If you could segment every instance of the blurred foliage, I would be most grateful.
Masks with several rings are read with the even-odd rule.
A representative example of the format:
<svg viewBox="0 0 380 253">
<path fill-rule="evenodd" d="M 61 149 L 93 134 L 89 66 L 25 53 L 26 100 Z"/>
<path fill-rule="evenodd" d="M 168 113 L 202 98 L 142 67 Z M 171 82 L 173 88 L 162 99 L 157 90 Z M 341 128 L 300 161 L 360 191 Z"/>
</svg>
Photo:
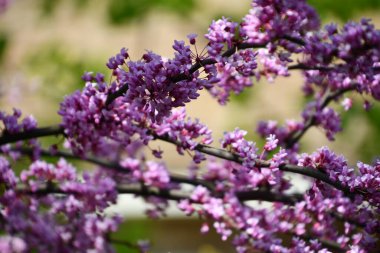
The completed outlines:
<svg viewBox="0 0 380 253">
<path fill-rule="evenodd" d="M 41 8 L 41 12 L 44 17 L 48 17 L 54 14 L 59 5 L 62 1 L 63 0 L 39 0 L 40 8 Z M 79 10 L 84 8 L 89 1 L 87 0 L 75 0 L 71 1 L 75 4 L 76 9 L 78 9 Z"/>
<path fill-rule="evenodd" d="M 27 58 L 25 66 L 26 70 L 29 74 L 40 78 L 40 81 L 44 86 L 41 92 L 48 92 L 47 96 L 59 101 L 62 99 L 62 94 L 67 94 L 83 87 L 84 81 L 80 78 L 86 70 L 94 72 L 108 73 L 105 64 L 102 60 L 91 59 L 87 57 L 81 58 L 77 55 L 72 55 L 63 47 L 53 43 L 54 44 L 49 44 L 33 51 Z"/>
<path fill-rule="evenodd" d="M 111 236 L 112 239 L 122 240 L 121 241 L 125 240 L 130 243 L 135 244 L 143 238 L 151 238 L 152 234 L 152 226 L 154 225 L 151 220 L 143 219 L 131 219 L 121 224 L 117 232 L 113 233 Z M 136 249 L 131 248 L 124 245 L 115 243 L 113 245 L 116 252 L 137 253 Z"/>
<path fill-rule="evenodd" d="M 369 132 L 365 137 L 365 138 L 360 145 L 359 152 L 360 150 L 361 159 L 364 161 L 369 162 L 377 158 L 378 159 L 380 147 L 380 107 L 377 101 L 375 102 L 377 102 L 372 109 L 365 113 L 363 114 L 367 117 L 366 118 L 368 124 L 371 128 Z"/>
<path fill-rule="evenodd" d="M 188 17 L 191 12 L 195 9 L 196 4 L 196 0 L 109 0 L 108 2 L 107 17 L 112 25 L 118 25 L 132 21 L 138 21 L 145 17 L 154 9 L 163 9 L 177 14 L 181 17 Z M 39 0 L 40 7 L 42 16 L 47 17 L 52 16 L 59 7 L 62 0 Z M 81 10 L 91 2 L 87 0 L 71 0 L 75 5 L 76 9 Z"/>
<path fill-rule="evenodd" d="M 329 0 L 307 0 L 308 3 L 316 8 L 317 12 L 321 15 L 322 19 L 332 16 L 339 18 L 342 21 L 347 21 L 354 16 L 359 14 L 364 11 L 372 10 L 372 11 L 380 8 L 380 0 L 337 0 L 333 1 Z"/>
<path fill-rule="evenodd" d="M 188 17 L 191 12 L 194 11 L 197 4 L 201 5 L 201 1 L 197 0 L 109 0 L 107 12 L 107 17 L 111 24 L 118 25 L 132 21 L 138 21 L 144 18 L 154 9 L 163 9 L 177 14 L 181 17 Z M 380 0 L 363 0 L 359 1 L 355 0 L 337 0 L 333 1 L 329 0 L 308 0 L 308 3 L 315 7 L 322 18 L 326 18 L 332 16 L 336 17 L 343 21 L 347 21 L 354 16 L 364 11 L 380 9 Z M 39 0 L 41 12 L 43 16 L 51 16 L 55 12 L 62 0 Z M 85 0 L 72 0 L 78 10 L 85 8 L 91 1 Z M 215 16 L 220 17 L 227 14 L 217 15 Z"/>
<path fill-rule="evenodd" d="M 9 39 L 6 33 L 4 32 L 0 32 L 0 65 L 4 59 L 4 56 L 8 45 Z"/>
<path fill-rule="evenodd" d="M 254 95 L 257 94 L 253 91 L 254 87 L 251 87 L 246 89 L 245 88 L 244 92 L 238 93 L 240 94 L 231 93 L 230 100 L 233 103 L 242 106 L 247 106 L 249 102 L 253 99 L 254 99 Z"/>
<path fill-rule="evenodd" d="M 360 161 L 371 163 L 374 159 L 379 158 L 380 142 L 380 105 L 378 101 L 373 101 L 373 107 L 368 111 L 364 111 L 361 101 L 357 101 L 349 111 L 341 113 L 342 119 L 343 133 L 340 137 L 347 141 L 353 133 L 351 132 L 343 132 L 352 123 L 352 118 L 357 117 L 361 117 L 360 122 L 368 126 L 369 130 L 361 142 L 358 146 L 358 150 L 357 154 Z"/>
<path fill-rule="evenodd" d="M 195 0 L 138 0 L 140 1 L 132 0 L 110 0 L 108 8 L 108 18 L 112 24 L 116 25 L 129 22 L 135 20 L 139 20 L 145 17 L 148 13 L 154 9 L 159 8 L 173 12 L 177 14 L 182 17 L 187 17 L 195 7 Z"/>
</svg>

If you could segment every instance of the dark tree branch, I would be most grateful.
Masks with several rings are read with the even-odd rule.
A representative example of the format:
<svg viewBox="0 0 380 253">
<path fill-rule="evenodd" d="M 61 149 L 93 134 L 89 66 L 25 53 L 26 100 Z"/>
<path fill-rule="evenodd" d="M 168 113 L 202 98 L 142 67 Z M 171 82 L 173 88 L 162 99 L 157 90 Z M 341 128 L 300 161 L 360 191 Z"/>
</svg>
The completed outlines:
<svg viewBox="0 0 380 253">
<path fill-rule="evenodd" d="M 293 37 L 288 35 L 284 35 L 283 37 L 282 35 L 282 39 L 284 39 L 299 45 L 301 46 L 305 46 L 306 44 L 306 42 L 300 38 Z"/>
<path fill-rule="evenodd" d="M 278 167 L 281 171 L 294 173 L 303 175 L 319 180 L 332 186 L 339 190 L 343 191 L 347 196 L 353 196 L 353 193 L 364 194 L 364 192 L 357 190 L 353 192 L 347 187 L 340 184 L 339 182 L 333 181 L 328 177 L 328 175 L 321 172 L 313 168 L 306 167 L 288 164 L 283 164 Z M 226 160 L 233 161 L 237 163 L 242 164 L 244 159 L 237 155 L 222 149 L 219 149 L 202 144 L 198 144 L 195 148 L 197 151 L 216 157 Z M 270 167 L 270 162 L 264 161 L 265 160 L 256 159 L 256 167 Z M 158 139 L 177 145 L 176 141 L 171 140 L 167 135 L 163 136 L 154 136 Z"/>
<path fill-rule="evenodd" d="M 290 70 L 313 70 L 326 71 L 330 71 L 334 69 L 335 68 L 324 66 L 308 66 L 304 64 L 300 63 L 299 64 L 291 65 L 287 68 Z"/>
<path fill-rule="evenodd" d="M 64 135 L 64 130 L 61 126 L 57 125 L 53 126 L 52 126 L 41 128 L 37 128 L 32 130 L 20 132 L 21 133 L 11 134 L 3 131 L 3 133 L 1 137 L 0 138 L 0 145 L 4 145 L 4 144 L 16 142 L 22 140 L 26 140 L 40 137 L 51 136 Z"/>
<path fill-rule="evenodd" d="M 158 190 L 149 189 L 148 187 L 142 187 L 137 184 L 135 185 L 121 186 L 117 186 L 117 190 L 119 194 L 134 194 L 143 197 L 151 197 L 151 196 L 163 198 L 164 199 L 178 201 L 184 199 L 189 198 L 189 196 L 178 193 L 172 193 L 168 191 Z M 64 191 L 57 187 L 48 185 L 47 186 L 43 186 L 35 190 L 31 190 L 22 185 L 19 185 L 16 191 L 20 194 L 34 195 L 39 196 L 43 196 L 51 194 L 63 194 L 61 195 L 71 194 L 75 195 L 79 193 L 75 192 Z"/>
<path fill-rule="evenodd" d="M 105 104 L 106 108 L 108 106 L 117 98 L 124 95 L 128 90 L 129 87 L 128 84 L 125 84 L 125 85 L 121 87 L 116 91 L 115 92 L 108 95 L 106 100 Z"/>
<path fill-rule="evenodd" d="M 278 202 L 283 203 L 287 205 L 293 205 L 297 203 L 298 202 L 303 200 L 303 194 L 281 194 L 259 189 L 259 190 L 250 191 L 246 191 L 236 192 L 236 195 L 241 202 L 256 200 L 257 201 Z"/>
<path fill-rule="evenodd" d="M 147 187 L 147 186 L 142 187 L 138 183 L 133 185 L 123 185 L 117 186 L 117 190 L 119 194 L 133 194 L 142 197 L 157 197 L 168 200 L 179 201 L 185 199 L 190 199 L 190 195 L 183 192 L 174 192 L 169 190 L 165 190 Z M 283 203 L 287 205 L 293 205 L 297 202 L 302 200 L 302 194 L 295 194 L 289 195 L 277 193 L 270 192 L 265 190 L 251 190 L 253 191 L 236 192 L 236 195 L 240 201 L 244 202 L 247 201 L 257 201 L 276 202 Z M 47 184 L 42 186 L 41 186 L 35 190 L 31 190 L 24 185 L 18 185 L 16 191 L 20 194 L 34 195 L 39 196 L 43 196 L 51 194 L 63 194 L 61 195 L 71 194 L 76 195 L 76 192 L 63 191 L 58 187 Z M 193 201 L 194 205 L 198 203 Z"/>
</svg>

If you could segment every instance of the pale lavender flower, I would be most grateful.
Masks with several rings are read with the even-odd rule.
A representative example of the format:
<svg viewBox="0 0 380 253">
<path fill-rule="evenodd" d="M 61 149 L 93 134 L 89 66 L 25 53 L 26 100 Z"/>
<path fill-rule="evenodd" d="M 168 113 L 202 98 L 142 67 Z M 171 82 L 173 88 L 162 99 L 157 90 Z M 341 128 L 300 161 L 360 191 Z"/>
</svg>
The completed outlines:
<svg viewBox="0 0 380 253">
<path fill-rule="evenodd" d="M 278 144 L 278 140 L 275 135 L 272 134 L 270 135 L 266 138 L 267 142 L 265 143 L 264 148 L 266 151 L 270 151 L 274 150 L 277 146 Z"/>
<path fill-rule="evenodd" d="M 147 186 L 152 186 L 160 188 L 166 188 L 170 180 L 169 174 L 166 167 L 163 163 L 159 163 L 151 161 L 146 162 L 146 169 L 143 173 L 142 178 Z"/>
<path fill-rule="evenodd" d="M 21 253 L 26 252 L 27 248 L 27 245 L 24 240 L 18 237 L 12 236 L 14 237 L 8 236 L 0 236 L 0 252 L 5 253 Z"/>
<path fill-rule="evenodd" d="M 344 98 L 344 99 L 341 103 L 345 111 L 348 111 L 352 106 L 352 99 L 348 98 Z"/>
</svg>

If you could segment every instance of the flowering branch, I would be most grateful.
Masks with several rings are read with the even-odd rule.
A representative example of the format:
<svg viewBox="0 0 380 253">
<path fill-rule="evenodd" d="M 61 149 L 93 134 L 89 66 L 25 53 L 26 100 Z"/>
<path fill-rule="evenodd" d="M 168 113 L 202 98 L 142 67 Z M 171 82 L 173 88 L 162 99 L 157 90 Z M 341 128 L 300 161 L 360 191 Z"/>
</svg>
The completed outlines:
<svg viewBox="0 0 380 253">
<path fill-rule="evenodd" d="M 299 174 L 319 180 L 328 184 L 344 192 L 348 196 L 352 196 L 353 193 L 362 194 L 366 193 L 361 190 L 355 190 L 353 191 L 336 181 L 332 181 L 329 176 L 312 168 L 287 164 L 282 164 L 278 167 L 281 171 Z M 49 126 L 51 127 L 39 128 L 20 134 L 11 135 L 7 134 L 0 137 L 0 144 L 4 144 L 24 140 L 47 136 L 55 136 L 60 134 L 64 134 L 63 128 L 58 126 Z M 200 152 L 229 161 L 233 161 L 242 165 L 244 159 L 235 154 L 222 149 L 219 149 L 201 144 L 197 144 L 194 149 Z M 161 136 L 151 133 L 155 138 L 181 147 L 181 144 L 165 135 Z M 255 163 L 257 167 L 265 168 L 270 167 L 270 163 L 256 158 Z M 104 163 L 93 158 L 81 158 L 84 160 L 93 161 L 99 165 L 105 165 Z M 70 155 L 61 152 L 60 154 L 65 157 L 70 157 Z M 111 167 L 122 171 L 119 165 Z M 184 181 L 185 179 L 174 178 L 174 181 Z M 333 100 L 334 95 L 328 96 L 328 100 Z M 309 128 L 310 128 L 312 124 L 304 130 L 303 133 Z"/>
<path fill-rule="evenodd" d="M 238 199 L 243 202 L 256 200 L 256 201 L 279 202 L 289 205 L 293 205 L 303 200 L 303 194 L 283 194 L 276 192 L 272 192 L 266 189 L 259 189 L 257 190 L 235 192 Z M 136 185 L 132 186 L 123 186 L 118 188 L 118 194 L 133 194 L 146 197 L 153 196 L 176 201 L 190 198 L 190 196 L 176 193 L 172 193 L 169 191 L 162 191 L 150 190 L 146 187 L 141 187 L 141 185 Z M 39 151 L 42 156 L 55 157 L 62 157 L 70 159 L 74 159 L 88 162 L 100 166 L 105 169 L 111 169 L 123 174 L 128 174 L 132 172 L 119 165 L 119 163 L 102 161 L 102 160 L 90 157 L 83 158 L 64 151 L 58 151 L 52 152 L 45 150 L 41 150 Z M 215 192 L 215 187 L 208 182 L 200 179 L 190 178 L 183 176 L 170 174 L 170 182 L 188 184 L 193 186 L 197 186 L 201 185 L 207 188 L 212 192 Z M 22 193 L 42 195 L 58 193 L 65 194 L 69 192 L 64 192 L 57 188 L 52 188 L 50 184 L 48 187 L 43 187 L 33 191 L 28 191 L 20 185 L 18 191 Z M 330 213 L 335 217 L 340 220 L 348 222 L 359 227 L 365 227 L 365 225 L 355 220 L 343 217 L 336 213 Z M 33 150 L 29 148 L 15 148 L 11 150 L 19 152 L 28 155 L 33 155 Z M 217 195 L 221 194 L 215 193 Z"/>
<path fill-rule="evenodd" d="M 320 126 L 325 132 L 327 138 L 332 141 L 336 133 L 342 130 L 340 114 L 328 106 L 333 101 L 337 101 L 350 91 L 371 96 L 374 100 L 380 100 L 380 31 L 375 29 L 369 20 L 348 23 L 339 30 L 334 23 L 321 28 L 317 13 L 304 0 L 282 0 L 276 1 L 254 0 L 248 14 L 239 23 L 226 18 L 213 21 L 205 35 L 207 46 L 198 54 L 195 34 L 188 35 L 190 46 L 183 41 L 174 41 L 174 57 L 166 58 L 149 51 L 136 61 L 131 60 L 127 49 L 122 48 L 118 54 L 110 58 L 106 65 L 112 72 L 112 82 L 108 84 L 102 74 L 84 73 L 85 88 L 65 97 L 58 113 L 62 118 L 61 124 L 38 129 L 36 120 L 31 116 L 20 119 L 21 111 L 14 109 L 13 114 L 0 112 L 2 132 L 0 139 L 0 233 L 0 252 L 113 252 L 110 243 L 110 234 L 116 231 L 121 221 L 119 216 L 105 216 L 105 209 L 117 201 L 118 194 L 131 194 L 139 196 L 150 206 L 145 212 L 149 217 L 158 218 L 164 215 L 170 201 L 175 202 L 180 210 L 187 215 L 195 215 L 205 221 L 200 231 L 208 232 L 210 222 L 224 241 L 234 235 L 232 242 L 239 253 L 245 253 L 254 250 L 265 252 L 370 252 L 375 249 L 380 226 L 378 210 L 380 206 L 380 160 L 368 165 L 359 161 L 354 169 L 345 158 L 323 147 L 310 154 L 300 153 L 299 141 L 312 126 Z M 205 125 L 186 116 L 185 105 L 198 97 L 204 88 L 223 105 L 227 104 L 232 93 L 238 94 L 253 85 L 253 79 L 265 78 L 271 82 L 278 76 L 287 76 L 295 69 L 301 70 L 304 77 L 303 91 L 311 99 L 302 112 L 302 122 L 288 120 L 283 127 L 272 121 L 258 123 L 257 131 L 266 141 L 262 148 L 245 138 L 247 132 L 238 128 L 223 135 L 220 148 L 213 147 L 211 130 Z M 161 157 L 164 151 L 148 148 L 157 159 L 147 160 L 144 148 L 153 140 L 159 140 L 173 144 L 180 155 L 189 154 L 192 158 L 188 176 L 171 174 Z M 303 193 L 288 193 L 294 185 L 285 172 L 307 176 L 311 179 L 309 188 Z M 63 136 L 69 152 L 58 150 L 55 145 L 48 150 L 44 149 L 37 139 L 46 136 Z M 64 159 L 77 159 L 97 165 L 96 171 L 79 171 Z M 18 159 L 29 155 L 30 164 L 18 174 L 14 172 L 13 166 L 26 165 Z M 250 200 L 271 202 L 271 208 L 250 205 Z M 351 98 L 345 97 L 342 104 L 347 111 L 352 105 Z M 43 157 L 60 157 L 56 163 L 49 163 Z M 285 244 L 279 235 L 289 235 L 292 241 Z M 290 65 L 297 58 L 297 64 Z"/>
<path fill-rule="evenodd" d="M 19 132 L 15 134 L 8 133 L 4 130 L 0 138 L 0 145 L 2 145 L 15 142 L 22 140 L 26 140 L 36 138 L 48 136 L 51 136 L 64 135 L 64 130 L 61 126 L 57 125 L 53 125 L 55 126 L 48 126 L 48 127 L 32 129 L 28 131 Z"/>
</svg>

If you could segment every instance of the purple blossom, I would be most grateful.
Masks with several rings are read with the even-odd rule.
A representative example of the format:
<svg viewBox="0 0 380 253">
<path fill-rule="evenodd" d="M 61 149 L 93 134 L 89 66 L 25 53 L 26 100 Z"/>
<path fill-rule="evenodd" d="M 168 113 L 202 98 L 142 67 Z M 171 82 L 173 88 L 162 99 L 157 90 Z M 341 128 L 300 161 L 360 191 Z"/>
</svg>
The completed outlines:
<svg viewBox="0 0 380 253">
<path fill-rule="evenodd" d="M 120 162 L 120 165 L 127 170 L 131 172 L 132 176 L 131 179 L 130 177 L 131 182 L 138 182 L 142 180 L 142 174 L 143 174 L 141 161 L 140 160 L 128 157 L 127 157 Z"/>
<path fill-rule="evenodd" d="M 183 41 L 175 41 L 173 47 L 175 51 L 175 57 L 172 59 L 165 60 L 160 56 L 150 52 L 143 55 L 142 60 L 133 62 L 129 61 L 124 64 L 128 67 L 128 71 L 121 70 L 116 74 L 117 78 L 117 83 L 121 86 L 128 85 L 128 90 L 125 95 L 126 102 L 132 103 L 134 107 L 148 116 L 153 122 L 157 121 L 160 122 L 164 117 L 169 116 L 172 108 L 182 106 L 199 96 L 198 91 L 203 88 L 204 82 L 198 78 L 199 72 L 189 73 L 192 62 L 191 52 L 189 46 L 185 46 Z M 176 83 L 171 80 L 180 73 L 190 75 L 186 81 L 181 81 Z"/>
<path fill-rule="evenodd" d="M 203 209 L 210 215 L 211 215 L 214 220 L 218 220 L 224 216 L 225 214 L 225 212 L 223 206 L 223 202 L 221 199 L 217 198 L 210 198 L 207 202 L 203 204 Z"/>
<path fill-rule="evenodd" d="M 324 108 L 321 113 L 316 115 L 317 120 L 326 131 L 326 135 L 329 140 L 334 140 L 334 135 L 338 132 L 342 130 L 341 124 L 341 120 L 337 112 L 330 108 Z"/>
<path fill-rule="evenodd" d="M 143 142 L 148 142 L 151 137 L 147 137 L 146 130 L 139 127 L 136 124 L 145 122 L 144 114 L 140 112 L 130 104 L 121 99 L 114 102 L 112 107 L 106 107 L 105 103 L 109 92 L 112 91 L 112 87 L 108 88 L 104 82 L 97 83 L 103 78 L 94 78 L 98 81 L 94 83 L 88 82 L 82 92 L 78 91 L 71 95 L 66 97 L 62 103 L 59 112 L 62 117 L 62 126 L 69 140 L 70 148 L 77 154 L 84 156 L 86 153 L 91 152 L 98 155 L 109 156 L 114 154 L 112 150 L 119 141 L 126 146 L 130 144 L 132 136 L 136 135 L 140 137 Z"/>
<path fill-rule="evenodd" d="M 0 185 L 4 185 L 7 188 L 13 188 L 15 187 L 18 180 L 7 159 L 6 159 L 2 156 L 0 156 Z"/>
<path fill-rule="evenodd" d="M 120 53 L 113 57 L 111 57 L 106 65 L 109 69 L 115 70 L 120 66 L 124 64 L 126 59 L 130 56 L 129 55 L 127 51 L 127 49 L 123 48 L 120 51 Z"/>
<path fill-rule="evenodd" d="M 214 227 L 217 233 L 220 234 L 223 241 L 227 240 L 230 235 L 232 234 L 232 230 L 228 228 L 228 226 L 223 222 L 214 222 Z"/>
<path fill-rule="evenodd" d="M 260 136 L 260 137 L 265 138 L 270 135 L 275 135 L 277 140 L 278 140 L 278 144 L 276 145 L 284 145 L 286 141 L 292 133 L 296 132 L 302 129 L 304 125 L 303 123 L 295 121 L 296 120 L 288 120 L 286 121 L 284 126 L 279 126 L 277 121 L 269 120 L 271 121 L 260 121 L 257 126 L 256 131 Z"/>
<path fill-rule="evenodd" d="M 272 54 L 266 49 L 259 49 L 258 52 L 258 56 L 260 61 L 262 65 L 262 69 L 260 71 L 260 75 L 264 75 L 268 80 L 268 81 L 273 82 L 274 78 L 278 76 L 289 76 L 288 68 L 287 66 L 288 62 L 286 61 L 281 60 L 279 57 Z"/>
<path fill-rule="evenodd" d="M 217 63 L 214 68 L 208 70 L 208 80 L 213 84 L 207 87 L 206 87 L 211 94 L 218 99 L 218 102 L 223 105 L 227 103 L 230 93 L 240 94 L 244 89 L 253 85 L 250 76 L 255 75 L 254 71 L 257 66 L 256 59 L 256 53 L 252 50 L 246 49 L 248 50 L 242 50 L 230 57 L 224 58 L 220 57 Z"/>
<path fill-rule="evenodd" d="M 340 182 L 343 185 L 349 187 L 352 191 L 360 189 L 368 193 L 364 195 L 373 205 L 378 206 L 377 202 L 380 197 L 380 195 L 376 189 L 380 189 L 380 182 L 378 179 L 378 175 L 380 175 L 380 170 L 377 162 L 374 166 L 372 166 L 359 162 L 357 165 L 360 174 L 356 174 L 354 169 L 349 166 L 343 156 L 338 156 L 326 147 L 322 147 L 316 152 L 310 155 L 304 154 L 300 156 L 298 164 L 302 166 L 310 167 L 318 169 L 328 174 L 330 178 L 334 181 Z"/>
<path fill-rule="evenodd" d="M 304 0 L 300 1 L 295 0 L 279 1 L 274 2 L 269 0 L 267 1 L 252 1 L 252 7 L 249 12 L 244 18 L 240 28 L 240 35 L 249 42 L 259 44 L 266 43 L 276 38 L 280 38 L 286 35 L 299 36 L 307 31 L 314 30 L 319 28 L 319 19 L 314 9 L 310 6 Z"/>
<path fill-rule="evenodd" d="M 342 130 L 341 124 L 341 120 L 339 114 L 331 108 L 327 107 L 326 107 L 322 109 L 315 103 L 311 103 L 307 105 L 302 114 L 303 118 L 304 118 L 304 122 L 306 122 L 312 118 L 314 118 L 316 123 L 315 124 L 320 126 L 325 130 L 326 136 L 330 141 L 334 140 L 334 135 Z"/>
<path fill-rule="evenodd" d="M 195 210 L 191 203 L 188 199 L 184 199 L 184 200 L 179 201 L 177 206 L 179 206 L 177 207 L 187 215 L 189 216 L 193 214 Z"/>
<path fill-rule="evenodd" d="M 197 34 L 189 34 L 188 36 L 187 34 L 187 38 L 189 39 L 190 44 L 194 45 L 196 42 L 196 40 Z"/>
<path fill-rule="evenodd" d="M 229 176 L 236 185 L 236 187 L 243 189 L 255 189 L 255 188 L 265 184 L 276 185 L 280 188 L 286 188 L 288 187 L 286 182 L 282 182 L 282 174 L 277 168 L 287 155 L 287 153 L 280 149 L 281 154 L 274 156 L 271 168 L 262 168 L 258 169 L 256 163 L 258 149 L 256 147 L 255 143 L 245 140 L 244 137 L 247 132 L 237 128 L 232 132 L 226 133 L 222 142 L 222 147 L 227 149 L 239 155 L 242 159 L 242 166 L 238 165 L 234 165 L 231 169 L 233 174 Z M 205 175 L 208 178 L 215 173 L 211 174 L 213 166 L 209 168 L 209 173 Z M 221 173 L 224 173 L 223 169 Z"/>
<path fill-rule="evenodd" d="M 380 161 L 368 164 L 359 161 L 354 169 L 345 158 L 324 147 L 311 154 L 297 155 L 299 144 L 291 142 L 306 132 L 311 125 L 321 127 L 331 141 L 341 129 L 340 114 L 326 105 L 332 100 L 337 102 L 349 91 L 371 96 L 376 100 L 380 100 L 380 33 L 369 20 L 348 23 L 341 28 L 331 24 L 319 30 L 319 20 L 314 10 L 303 0 L 253 0 L 251 9 L 240 24 L 224 17 L 211 23 L 206 35 L 208 56 L 192 52 L 190 48 L 197 42 L 195 33 L 188 36 L 190 46 L 176 39 L 173 44 L 174 58 L 164 58 L 148 50 L 137 62 L 130 59 L 127 49 L 123 48 L 105 64 L 112 72 L 112 83 L 108 84 L 102 74 L 85 73 L 82 78 L 85 82 L 84 88 L 65 98 L 59 110 L 67 146 L 75 155 L 95 162 L 91 155 L 95 156 L 115 170 L 103 168 L 78 174 L 75 168 L 63 159 L 52 165 L 40 159 L 41 147 L 34 138 L 27 143 L 32 149 L 32 163 L 17 176 L 12 169 L 9 158 L 15 161 L 22 155 L 23 142 L 1 146 L 0 167 L 0 217 L 0 231 L 7 235 L 0 237 L 0 252 L 114 252 L 108 240 L 110 234 L 116 231 L 121 221 L 119 216 L 105 217 L 105 209 L 116 202 L 120 189 L 139 186 L 145 202 L 150 206 L 145 213 L 152 218 L 164 217 L 170 201 L 165 196 L 178 197 L 178 208 L 187 215 L 195 215 L 206 220 L 201 227 L 201 233 L 207 232 L 211 223 L 224 241 L 234 234 L 233 244 L 238 252 L 258 251 L 267 252 L 328 252 L 321 239 L 337 243 L 344 250 L 351 252 L 369 252 L 376 248 L 376 235 L 380 230 L 378 215 L 380 199 Z M 211 131 L 199 121 L 187 118 L 184 106 L 199 96 L 199 91 L 205 87 L 221 104 L 226 104 L 232 93 L 239 94 L 252 85 L 252 77 L 265 77 L 270 81 L 279 76 L 289 76 L 290 69 L 305 69 L 303 91 L 311 99 L 302 114 L 303 121 L 287 120 L 283 126 L 274 121 L 260 122 L 256 130 L 266 141 L 260 156 L 255 142 L 246 139 L 247 132 L 238 128 L 225 134 L 221 142 L 222 150 L 212 150 L 221 158 L 226 155 L 225 160 L 211 159 L 200 151 L 212 142 Z M 192 160 L 189 178 L 182 179 L 170 175 L 164 162 L 148 161 L 142 148 L 155 138 L 174 143 L 178 152 L 191 151 Z M 37 123 L 32 116 L 21 119 L 21 111 L 14 109 L 13 114 L 0 113 L 3 139 L 36 129 Z M 295 188 L 283 171 L 295 165 L 306 167 L 305 171 L 315 170 L 315 177 L 305 193 L 291 193 Z M 352 99 L 345 98 L 342 103 L 346 111 L 352 106 Z M 59 155 L 59 145 L 54 145 L 49 155 Z M 152 154 L 160 160 L 163 151 L 153 149 Z M 271 202 L 271 208 L 264 208 L 260 203 L 267 200 Z M 283 243 L 284 234 L 290 235 L 290 243 Z M 250 199 L 260 201 L 257 206 L 246 202 Z M 319 180 L 321 176 L 329 177 L 331 183 Z M 141 251 L 146 252 L 146 243 L 141 243 Z M 205 160 L 204 169 L 199 165 Z M 182 183 L 173 183 L 172 178 Z M 279 146 L 278 152 L 272 152 Z"/>
<path fill-rule="evenodd" d="M 117 197 L 116 182 L 102 171 L 99 171 L 93 174 L 84 173 L 82 182 L 78 180 L 68 181 L 61 184 L 60 188 L 65 192 L 70 194 L 74 194 L 76 198 L 80 199 L 84 204 L 84 208 L 89 211 L 99 210 L 103 210 L 111 204 L 116 202 Z"/>
<path fill-rule="evenodd" d="M 341 103 L 345 111 L 349 111 L 347 110 L 351 109 L 352 105 L 353 104 L 352 99 L 348 98 L 344 98 L 344 99 Z"/>
<path fill-rule="evenodd" d="M 181 154 L 183 154 L 183 150 L 187 149 L 194 150 L 199 143 L 204 144 L 211 144 L 213 140 L 212 141 L 211 131 L 204 125 L 197 120 L 193 121 L 189 118 L 186 118 L 186 112 L 184 108 L 173 111 L 171 115 L 163 120 L 160 124 L 153 124 L 153 129 L 157 135 L 162 136 L 168 135 L 172 139 L 178 142 L 177 151 Z M 199 155 L 195 156 L 195 160 L 198 160 Z"/>
<path fill-rule="evenodd" d="M 244 159 L 242 165 L 250 169 L 255 169 L 257 154 L 258 148 L 257 150 L 256 144 L 250 141 L 245 140 L 244 137 L 247 133 L 246 131 L 236 128 L 233 132 L 227 133 L 225 133 L 224 138 L 221 143 L 223 148 L 231 148 L 231 151 L 237 154 Z"/>
<path fill-rule="evenodd" d="M 208 33 L 204 36 L 209 40 L 208 51 L 209 55 L 216 58 L 220 56 L 223 48 L 226 43 L 228 48 L 232 47 L 234 40 L 235 34 L 235 30 L 238 26 L 237 23 L 229 21 L 230 20 L 222 16 L 222 18 L 212 22 L 208 30 Z"/>
<path fill-rule="evenodd" d="M 194 190 L 190 198 L 193 201 L 199 203 L 206 203 L 210 200 L 210 196 L 209 192 L 206 187 L 201 186 L 197 186 Z"/>
<path fill-rule="evenodd" d="M 154 186 L 160 188 L 166 188 L 170 180 L 168 171 L 167 170 L 166 166 L 162 163 L 157 163 L 152 161 L 148 161 L 146 164 L 147 168 L 145 172 L 144 170 L 143 177 L 143 179 L 146 185 L 149 186 Z"/>
<path fill-rule="evenodd" d="M 363 19 L 358 23 L 348 22 L 339 32 L 335 25 L 326 26 L 325 29 L 315 33 L 311 33 L 305 37 L 306 41 L 304 52 L 307 57 L 303 63 L 308 66 L 323 66 L 327 67 L 339 60 L 343 62 L 330 71 L 326 72 L 322 71 L 318 71 L 310 75 L 314 70 L 310 71 L 306 71 L 306 80 L 305 87 L 309 87 L 309 89 L 315 89 L 311 87 L 320 86 L 329 87 L 333 90 L 345 88 L 355 84 L 358 92 L 372 95 L 375 99 L 379 99 L 379 79 L 378 74 L 374 71 L 374 67 L 379 61 L 380 52 L 377 46 L 380 39 L 380 32 L 371 24 L 370 20 Z"/>
<path fill-rule="evenodd" d="M 21 116 L 21 111 L 17 109 L 13 108 L 13 113 L 12 115 L 8 115 L 7 113 L 0 111 L 0 120 L 4 125 L 4 130 L 3 130 L 5 134 L 14 134 L 18 133 L 22 131 L 26 131 L 31 130 L 37 127 L 37 123 L 33 116 L 29 116 L 23 119 L 21 123 L 20 124 L 19 119 Z"/>
<path fill-rule="evenodd" d="M 267 140 L 267 141 L 264 146 L 264 148 L 266 151 L 270 151 L 274 150 L 277 146 L 278 142 L 278 140 L 275 135 L 272 134 L 268 136 L 266 140 Z"/>
<path fill-rule="evenodd" d="M 18 237 L 4 236 L 0 236 L 0 252 L 7 253 L 21 253 L 26 252 L 27 246 L 27 245 L 24 241 L 24 240 Z"/>
</svg>

